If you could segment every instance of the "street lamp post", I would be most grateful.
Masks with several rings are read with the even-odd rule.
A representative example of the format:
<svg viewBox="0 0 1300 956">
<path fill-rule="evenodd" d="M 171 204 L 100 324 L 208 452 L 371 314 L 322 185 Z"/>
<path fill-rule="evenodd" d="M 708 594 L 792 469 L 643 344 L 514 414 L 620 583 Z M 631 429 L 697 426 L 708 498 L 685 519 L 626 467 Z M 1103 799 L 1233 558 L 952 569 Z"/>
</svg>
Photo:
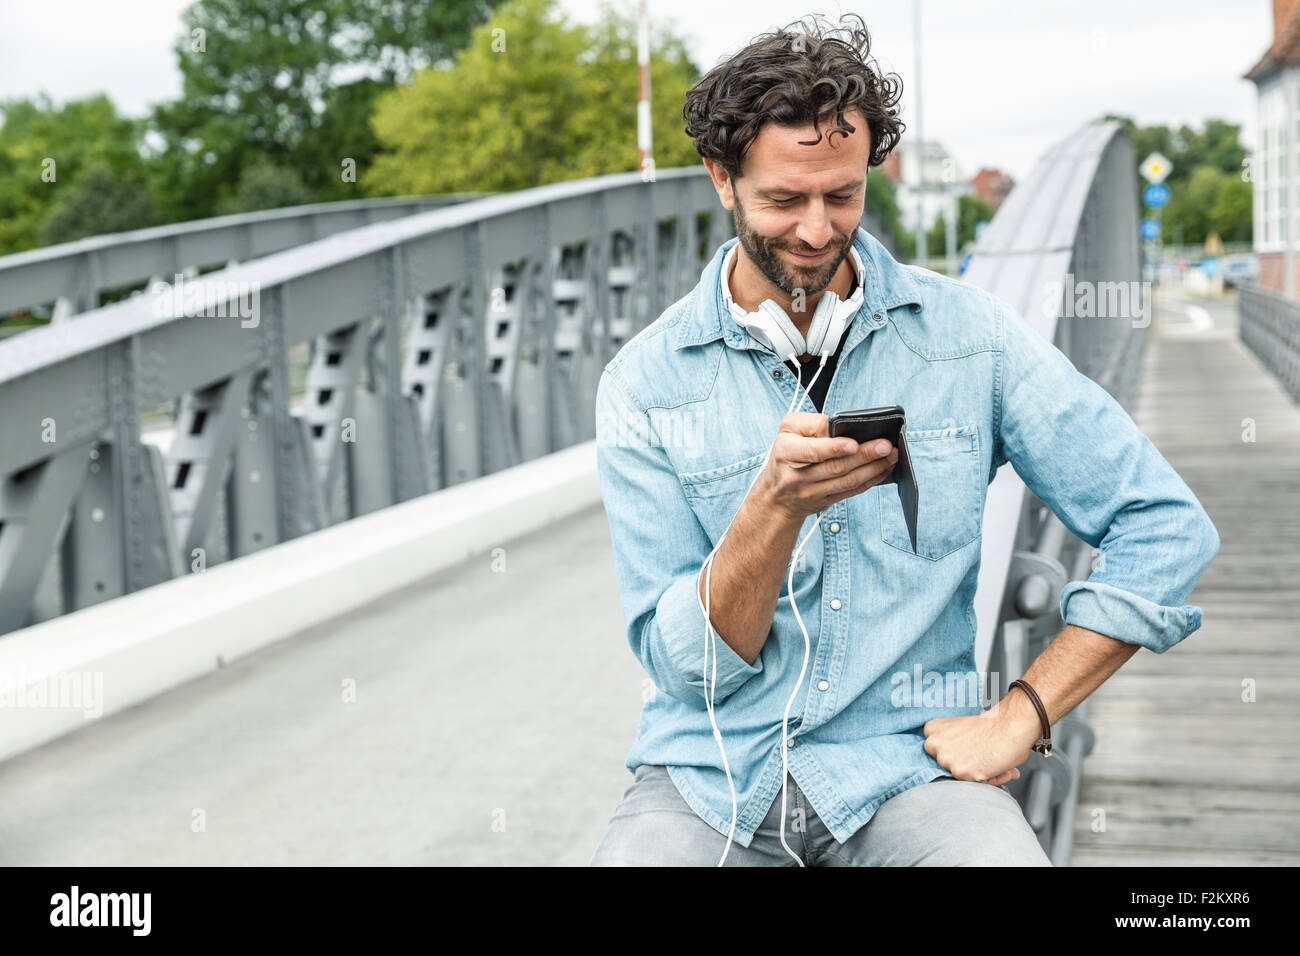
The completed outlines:
<svg viewBox="0 0 1300 956">
<path fill-rule="evenodd" d="M 638 33 L 638 70 L 639 80 L 638 87 L 637 132 L 640 157 L 639 167 L 643 181 L 654 181 L 654 163 L 652 149 L 652 130 L 650 100 L 650 75 L 649 64 L 650 52 L 648 14 L 647 9 L 648 0 L 639 0 Z"/>
<path fill-rule="evenodd" d="M 915 65 L 914 74 L 917 137 L 916 142 L 917 164 L 917 207 L 916 256 L 917 264 L 924 267 L 926 263 L 927 253 L 926 232 L 924 223 L 925 171 L 924 144 L 922 123 L 921 90 L 921 31 L 920 0 L 913 0 Z"/>
</svg>

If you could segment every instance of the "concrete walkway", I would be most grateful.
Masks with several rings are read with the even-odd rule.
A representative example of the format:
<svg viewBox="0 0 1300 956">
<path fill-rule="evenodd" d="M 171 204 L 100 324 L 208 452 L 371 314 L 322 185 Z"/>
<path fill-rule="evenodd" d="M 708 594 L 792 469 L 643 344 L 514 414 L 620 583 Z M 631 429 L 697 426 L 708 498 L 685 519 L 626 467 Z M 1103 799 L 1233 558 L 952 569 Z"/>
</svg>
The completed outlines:
<svg viewBox="0 0 1300 956">
<path fill-rule="evenodd" d="M 635 735 L 645 676 L 623 639 L 604 510 L 598 507 L 565 524 L 501 545 L 504 553 L 468 563 L 368 608 L 232 663 L 223 670 L 0 765 L 0 865 L 347 864 L 586 864 L 631 776 L 621 765 Z M 343 700 L 348 687 L 355 687 L 355 703 Z"/>
</svg>

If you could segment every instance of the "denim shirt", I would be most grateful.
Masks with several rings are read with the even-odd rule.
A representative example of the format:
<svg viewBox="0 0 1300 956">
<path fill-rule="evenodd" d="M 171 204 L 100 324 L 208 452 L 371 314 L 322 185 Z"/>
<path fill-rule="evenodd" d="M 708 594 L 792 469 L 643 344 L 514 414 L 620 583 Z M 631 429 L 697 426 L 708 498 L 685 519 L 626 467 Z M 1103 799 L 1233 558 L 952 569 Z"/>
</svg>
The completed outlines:
<svg viewBox="0 0 1300 956">
<path fill-rule="evenodd" d="M 1087 581 L 1071 581 L 1059 595 L 1063 621 L 1161 653 L 1201 626 L 1201 608 L 1182 604 L 1218 550 L 1217 532 L 1196 497 L 1119 404 L 1005 302 L 980 288 L 896 261 L 874 237 L 860 228 L 854 244 L 865 266 L 864 305 L 851 321 L 822 412 L 898 404 L 906 411 L 908 446 L 919 492 L 918 552 L 913 553 L 896 485 L 878 485 L 830 506 L 795 564 L 794 596 L 811 641 L 808 669 L 790 713 L 789 770 L 828 829 L 843 843 L 892 795 L 948 773 L 924 748 L 924 723 L 983 711 L 976 667 L 974 609 L 986 488 L 1005 462 L 1076 536 L 1105 555 Z M 626 640 L 654 683 L 625 766 L 664 765 L 688 806 L 723 835 L 730 829 L 732 798 L 703 698 L 705 623 L 697 592 L 700 567 L 739 508 L 798 386 L 791 370 L 748 335 L 724 306 L 719 272 L 735 236 L 718 248 L 696 287 L 625 344 L 601 372 L 596 401 L 598 477 L 610 531 Z M 788 566 L 769 634 L 753 666 L 717 637 L 715 713 L 737 792 L 736 842 L 747 847 L 782 785 L 781 719 L 803 662 L 804 639 L 788 600 Z M 948 691 L 934 694 L 934 672 Z"/>
</svg>

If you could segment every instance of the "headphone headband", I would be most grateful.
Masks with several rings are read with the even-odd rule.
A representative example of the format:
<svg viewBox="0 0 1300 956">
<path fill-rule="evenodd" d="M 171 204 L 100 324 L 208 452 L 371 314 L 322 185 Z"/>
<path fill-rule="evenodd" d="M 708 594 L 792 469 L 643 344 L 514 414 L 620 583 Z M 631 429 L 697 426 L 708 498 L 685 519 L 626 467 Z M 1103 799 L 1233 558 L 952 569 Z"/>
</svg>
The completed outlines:
<svg viewBox="0 0 1300 956">
<path fill-rule="evenodd" d="M 796 325 L 780 305 L 770 298 L 762 301 L 758 312 L 748 313 L 731 299 L 727 285 L 730 259 L 737 253 L 734 245 L 723 261 L 721 281 L 733 315 L 759 344 L 783 359 L 808 353 L 816 355 L 828 354 L 836 350 L 853 317 L 861 307 L 863 295 L 861 260 L 855 248 L 850 247 L 850 253 L 854 260 L 856 287 L 848 299 L 841 301 L 836 293 L 827 288 L 821 295 L 806 337 L 800 334 Z"/>
</svg>

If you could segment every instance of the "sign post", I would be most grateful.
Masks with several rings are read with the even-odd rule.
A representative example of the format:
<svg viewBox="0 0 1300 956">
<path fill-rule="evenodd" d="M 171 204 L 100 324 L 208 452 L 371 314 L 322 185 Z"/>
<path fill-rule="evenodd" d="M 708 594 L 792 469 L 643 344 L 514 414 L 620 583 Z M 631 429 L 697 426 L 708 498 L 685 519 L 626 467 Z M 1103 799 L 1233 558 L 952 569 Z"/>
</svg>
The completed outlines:
<svg viewBox="0 0 1300 956">
<path fill-rule="evenodd" d="M 1157 151 L 1153 151 L 1145 158 L 1138 170 L 1148 183 L 1143 192 L 1143 203 L 1157 212 L 1154 220 L 1144 220 L 1142 228 L 1142 237 L 1147 240 L 1148 262 L 1154 261 L 1152 283 L 1158 282 L 1159 262 L 1159 244 L 1161 232 L 1161 211 L 1170 199 L 1170 188 L 1163 183 L 1172 170 L 1172 162 Z M 1154 230 L 1147 226 L 1147 222 L 1154 222 Z"/>
<path fill-rule="evenodd" d="M 1209 282 L 1208 292 L 1213 295 L 1221 295 L 1223 288 L 1223 280 L 1219 257 L 1224 253 L 1224 246 L 1217 232 L 1211 231 L 1207 235 L 1204 245 L 1205 255 L 1201 265 L 1204 273 Z"/>
</svg>

